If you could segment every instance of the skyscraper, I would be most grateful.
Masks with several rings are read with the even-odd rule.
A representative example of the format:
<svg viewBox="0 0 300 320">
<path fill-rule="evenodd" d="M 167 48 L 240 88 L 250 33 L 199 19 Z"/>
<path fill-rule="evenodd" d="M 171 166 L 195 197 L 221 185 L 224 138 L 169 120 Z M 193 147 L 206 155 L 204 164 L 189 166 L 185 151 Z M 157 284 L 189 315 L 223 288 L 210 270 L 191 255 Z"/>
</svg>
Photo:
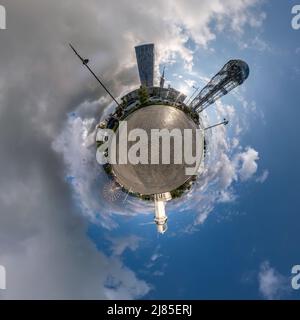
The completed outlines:
<svg viewBox="0 0 300 320">
<path fill-rule="evenodd" d="M 139 73 L 141 85 L 148 87 L 153 87 L 154 73 L 154 44 L 146 44 L 144 45 L 140 45 L 135 47 L 135 49 L 137 61 Z"/>
</svg>

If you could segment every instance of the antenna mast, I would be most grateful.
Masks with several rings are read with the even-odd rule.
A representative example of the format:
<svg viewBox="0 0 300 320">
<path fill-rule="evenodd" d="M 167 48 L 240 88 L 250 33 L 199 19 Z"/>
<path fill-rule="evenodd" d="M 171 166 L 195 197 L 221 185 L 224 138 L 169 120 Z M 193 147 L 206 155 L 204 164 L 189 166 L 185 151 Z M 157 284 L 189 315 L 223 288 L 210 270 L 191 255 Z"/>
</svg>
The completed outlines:
<svg viewBox="0 0 300 320">
<path fill-rule="evenodd" d="M 228 120 L 224 119 L 223 122 L 210 126 L 204 129 L 205 131 L 221 125 L 225 125 L 225 126 L 230 122 Z"/>
</svg>

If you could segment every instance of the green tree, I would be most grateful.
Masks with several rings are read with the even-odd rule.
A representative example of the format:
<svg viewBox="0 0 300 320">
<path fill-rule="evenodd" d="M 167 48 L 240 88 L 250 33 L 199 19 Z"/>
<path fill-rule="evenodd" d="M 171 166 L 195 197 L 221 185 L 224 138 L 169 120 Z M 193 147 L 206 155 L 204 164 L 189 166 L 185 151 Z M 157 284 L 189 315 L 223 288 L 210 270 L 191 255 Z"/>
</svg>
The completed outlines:
<svg viewBox="0 0 300 320">
<path fill-rule="evenodd" d="M 146 87 L 145 86 L 141 86 L 138 92 L 139 100 L 140 104 L 143 105 L 144 105 L 148 102 L 149 98 L 148 91 Z"/>
</svg>

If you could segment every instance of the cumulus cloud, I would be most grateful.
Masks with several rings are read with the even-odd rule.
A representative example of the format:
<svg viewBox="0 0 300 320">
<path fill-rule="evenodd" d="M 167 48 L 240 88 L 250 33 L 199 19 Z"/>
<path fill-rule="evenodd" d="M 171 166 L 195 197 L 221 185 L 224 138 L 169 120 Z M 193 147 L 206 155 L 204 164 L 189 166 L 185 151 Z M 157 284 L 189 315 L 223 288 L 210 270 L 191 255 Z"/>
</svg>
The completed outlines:
<svg viewBox="0 0 300 320">
<path fill-rule="evenodd" d="M 242 162 L 241 167 L 239 170 L 239 174 L 242 181 L 245 181 L 252 177 L 256 172 L 258 167 L 257 162 L 259 158 L 258 156 L 258 152 L 252 148 L 248 147 L 245 152 L 242 153 L 238 155 L 238 159 Z"/>
<path fill-rule="evenodd" d="M 107 277 L 105 284 L 104 294 L 108 299 L 119 300 L 123 300 L 136 298 L 145 296 L 152 288 L 146 282 L 137 280 L 135 273 L 127 268 L 124 269 L 122 264 L 119 259 L 111 259 L 109 262 L 110 273 L 111 275 Z M 119 272 L 121 268 L 122 272 Z"/>
<path fill-rule="evenodd" d="M 173 204 L 176 211 L 196 212 L 196 216 L 192 226 L 189 226 L 184 230 L 189 232 L 194 230 L 196 225 L 202 225 L 214 210 L 218 203 L 234 202 L 237 197 L 235 190 L 235 184 L 245 182 L 253 178 L 257 170 L 258 166 L 257 162 L 259 158 L 258 152 L 254 149 L 250 147 L 243 148 L 240 143 L 240 138 L 241 132 L 236 133 L 232 136 L 228 135 L 226 128 L 219 127 L 207 133 L 208 153 L 205 162 L 205 168 L 192 191 L 187 197 Z M 230 105 L 226 105 L 219 101 L 215 110 L 215 117 L 220 120 L 226 117 L 230 120 L 232 126 L 238 125 L 240 121 L 239 116 Z M 205 121 L 208 121 L 207 117 L 203 117 Z"/>
<path fill-rule="evenodd" d="M 159 259 L 162 255 L 158 253 L 154 253 L 151 257 L 150 261 L 151 260 L 153 262 Z"/>
<path fill-rule="evenodd" d="M 118 259 L 111 258 L 98 251 L 86 236 L 86 223 L 78 214 L 71 204 L 70 199 L 71 195 L 65 183 L 58 183 L 56 175 L 47 175 L 48 170 L 57 170 L 59 165 L 56 159 L 52 159 L 51 168 L 45 159 L 43 164 L 34 163 L 30 166 L 18 168 L 18 181 L 9 175 L 12 181 L 6 180 L 5 187 L 5 192 L 1 192 L 1 206 L 4 213 L 0 218 L 0 235 L 1 239 L 0 258 L 1 264 L 5 266 L 7 271 L 7 290 L 0 292 L 0 299 L 56 299 L 60 298 L 73 299 L 107 299 L 111 297 L 111 293 L 106 288 L 107 279 L 114 277 L 120 284 L 114 291 L 114 297 L 132 299 L 137 298 L 151 290 L 149 285 L 140 279 Z M 46 152 L 45 156 L 52 158 L 51 153 Z M 43 183 L 46 178 L 48 183 Z M 3 188 L 3 181 L 0 187 Z"/>
<path fill-rule="evenodd" d="M 260 271 L 258 275 L 259 286 L 259 290 L 263 297 L 269 300 L 278 299 L 280 299 L 284 294 L 288 292 L 288 279 L 282 275 L 272 267 L 268 261 L 266 261 L 262 263 L 260 267 Z"/>
<path fill-rule="evenodd" d="M 108 240 L 110 240 L 112 244 L 111 248 L 113 255 L 118 256 L 122 255 L 125 250 L 128 249 L 135 251 L 138 249 L 140 241 L 142 241 L 142 239 L 141 238 L 134 235 L 131 235 L 127 237 L 117 238 L 108 237 Z"/>
<path fill-rule="evenodd" d="M 254 25 L 257 0 L 170 1 L 121 1 L 91 0 L 87 3 L 78 0 L 64 1 L 29 0 L 25 1 L 2 0 L 8 14 L 8 28 L 1 35 L 0 70 L 0 109 L 1 173 L 0 262 L 7 267 L 8 281 L 8 290 L 0 293 L 2 298 L 137 298 L 149 293 L 150 287 L 145 281 L 138 279 L 134 272 L 123 265 L 119 257 L 124 247 L 115 245 L 116 256 L 110 258 L 97 250 L 86 236 L 86 224 L 87 220 L 109 229 L 117 226 L 113 214 L 143 213 L 154 209 L 137 200 L 128 199 L 125 209 L 106 200 L 101 191 L 106 178 L 95 165 L 94 150 L 91 143 L 94 124 L 106 113 L 110 113 L 109 99 L 91 76 L 83 71 L 67 44 L 71 41 L 84 56 L 91 58 L 91 64 L 116 96 L 138 85 L 138 79 L 133 46 L 140 42 L 155 42 L 158 50 L 157 62 L 165 62 L 180 59 L 189 71 L 193 65 L 193 51 L 186 45 L 190 39 L 198 46 L 206 46 L 217 36 L 210 26 L 212 21 L 216 21 L 220 30 L 227 27 L 234 32 L 240 32 L 246 24 Z M 221 128 L 212 142 L 212 158 L 220 162 L 216 169 L 209 168 L 197 190 L 207 189 L 209 185 L 220 185 L 229 192 L 231 183 L 239 177 L 239 170 L 226 169 L 224 164 L 233 158 L 227 154 L 228 147 Z M 204 216 L 212 210 L 214 202 L 220 200 L 218 188 L 213 194 L 204 194 L 202 199 Z M 240 159 L 252 158 L 241 172 L 254 171 L 254 158 L 249 156 Z M 224 150 L 215 154 L 213 148 Z M 126 247 L 134 248 L 132 243 Z M 216 177 L 220 172 L 221 180 Z"/>
<path fill-rule="evenodd" d="M 269 172 L 268 170 L 264 170 L 260 176 L 256 178 L 256 182 L 263 183 L 267 180 L 269 176 Z"/>
<path fill-rule="evenodd" d="M 168 257 L 162 254 L 160 251 L 161 248 L 160 245 L 157 245 L 153 253 L 150 257 L 150 261 L 145 265 L 146 270 L 147 269 L 146 273 L 150 273 L 152 275 L 156 277 L 160 277 L 165 275 L 166 270 L 168 266 L 168 265 L 167 261 Z"/>
<path fill-rule="evenodd" d="M 115 202 L 113 195 L 107 192 L 114 192 L 105 187 L 111 183 L 111 182 L 106 174 L 96 160 L 95 136 L 94 131 L 96 123 L 94 118 L 89 118 L 81 117 L 82 109 L 82 104 L 74 112 L 69 115 L 63 131 L 58 135 L 52 144 L 52 148 L 58 153 L 62 155 L 65 163 L 65 170 L 64 174 L 73 191 L 73 196 L 82 213 L 93 223 L 100 225 L 109 230 L 117 227 L 118 225 L 114 219 L 115 215 L 128 215 L 132 216 L 153 211 L 153 205 L 144 202 L 135 198 L 128 199 L 128 195 L 122 192 Z M 92 139 L 92 144 L 88 143 Z"/>
</svg>

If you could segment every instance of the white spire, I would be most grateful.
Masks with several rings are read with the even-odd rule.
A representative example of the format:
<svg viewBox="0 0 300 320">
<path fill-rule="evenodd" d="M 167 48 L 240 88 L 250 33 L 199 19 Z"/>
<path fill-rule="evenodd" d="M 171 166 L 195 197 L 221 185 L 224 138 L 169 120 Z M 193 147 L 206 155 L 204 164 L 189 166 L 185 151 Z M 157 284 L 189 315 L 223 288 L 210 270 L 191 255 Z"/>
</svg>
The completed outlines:
<svg viewBox="0 0 300 320">
<path fill-rule="evenodd" d="M 154 220 L 157 226 L 157 229 L 158 233 L 163 234 L 167 231 L 167 221 L 168 219 L 165 212 L 165 204 L 166 200 L 164 195 L 157 194 L 156 196 L 155 194 L 155 218 Z"/>
<path fill-rule="evenodd" d="M 163 88 L 164 87 L 165 77 L 165 66 L 163 69 L 163 72 L 160 79 L 160 88 Z"/>
</svg>

